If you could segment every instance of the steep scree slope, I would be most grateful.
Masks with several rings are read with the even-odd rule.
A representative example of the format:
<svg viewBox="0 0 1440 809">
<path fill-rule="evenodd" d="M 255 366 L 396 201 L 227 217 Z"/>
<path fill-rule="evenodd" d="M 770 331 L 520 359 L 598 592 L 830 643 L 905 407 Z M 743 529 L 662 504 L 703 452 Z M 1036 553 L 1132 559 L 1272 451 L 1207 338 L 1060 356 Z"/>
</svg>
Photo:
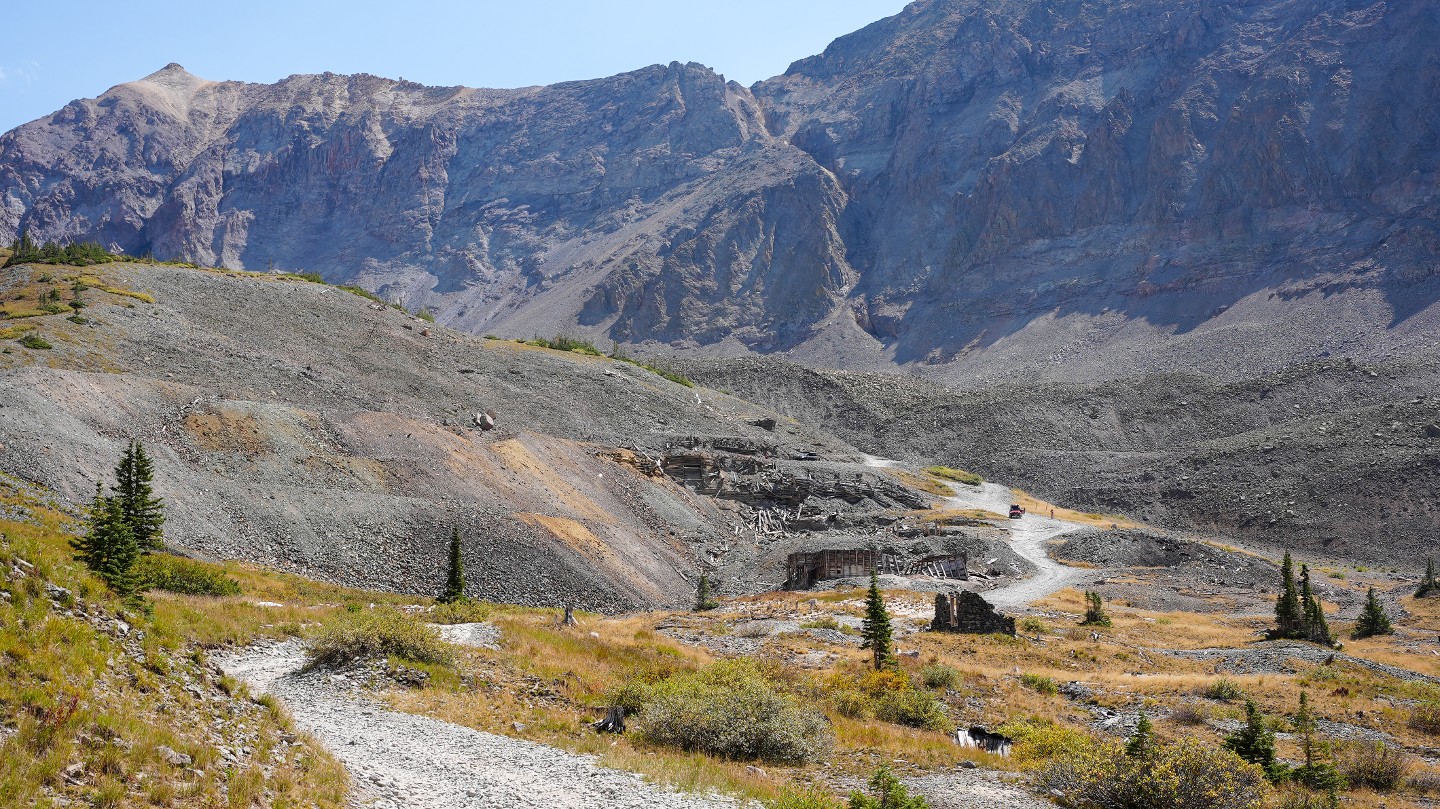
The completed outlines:
<svg viewBox="0 0 1440 809">
<path fill-rule="evenodd" d="M 715 391 L 682 386 L 629 363 L 475 337 L 439 327 L 333 287 L 273 276 L 108 264 L 87 292 L 83 319 L 51 314 L 29 319 L 55 348 L 27 349 L 7 334 L 0 358 L 0 470 L 42 484 L 75 502 L 89 500 L 96 480 L 108 480 L 124 440 L 140 438 L 156 460 L 158 492 L 168 503 L 165 531 L 169 543 L 200 553 L 262 562 L 329 579 L 417 593 L 438 591 L 452 526 L 463 533 L 471 593 L 508 602 L 612 609 L 689 601 L 702 563 L 725 591 L 738 592 L 783 579 L 783 571 L 756 571 L 750 562 L 765 549 L 783 556 L 791 535 L 738 532 L 768 508 L 846 515 L 813 530 L 873 524 L 873 515 L 929 505 L 929 501 L 886 475 L 862 468 L 857 452 L 842 442 Z M 101 287 L 145 291 L 155 303 L 101 292 Z M 498 425 L 487 433 L 476 426 L 475 413 L 494 412 Z M 75 271 L 45 267 L 32 275 L 63 275 Z"/>
</svg>

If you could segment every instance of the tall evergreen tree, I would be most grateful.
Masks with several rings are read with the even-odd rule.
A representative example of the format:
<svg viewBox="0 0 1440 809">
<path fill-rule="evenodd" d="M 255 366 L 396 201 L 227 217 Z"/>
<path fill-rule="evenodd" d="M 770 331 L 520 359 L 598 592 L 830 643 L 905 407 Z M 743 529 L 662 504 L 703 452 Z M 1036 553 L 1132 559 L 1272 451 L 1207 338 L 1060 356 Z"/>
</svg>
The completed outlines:
<svg viewBox="0 0 1440 809">
<path fill-rule="evenodd" d="M 441 595 L 437 598 L 438 602 L 444 604 L 455 603 L 465 597 L 465 581 L 463 569 L 461 538 L 458 528 L 453 528 L 449 552 L 449 561 L 446 585 Z"/>
<path fill-rule="evenodd" d="M 1334 646 L 1334 639 L 1329 630 L 1323 611 L 1323 606 L 1319 598 L 1315 596 L 1310 581 L 1308 566 L 1302 564 L 1301 569 L 1300 583 L 1302 618 L 1302 638 L 1320 644 Z"/>
<path fill-rule="evenodd" d="M 1224 746 L 1234 752 L 1242 759 L 1261 766 L 1270 778 L 1274 778 L 1276 774 L 1275 762 L 1274 735 L 1265 725 L 1263 716 L 1253 700 L 1246 699 L 1246 724 L 1234 733 L 1226 737 Z"/>
<path fill-rule="evenodd" d="M 1426 597 L 1433 593 L 1440 592 L 1440 583 L 1436 579 L 1435 562 L 1433 558 L 1428 558 L 1425 576 L 1415 594 L 1415 597 L 1420 598 Z"/>
<path fill-rule="evenodd" d="M 153 465 L 138 440 L 132 440 L 127 446 L 126 450 L 115 470 L 116 480 L 116 496 L 138 544 L 143 551 L 156 550 L 162 547 L 161 526 L 164 521 L 162 500 L 153 496 Z"/>
<path fill-rule="evenodd" d="M 1275 636 L 1282 638 L 1296 638 L 1301 636 L 1303 617 L 1300 600 L 1296 586 L 1291 555 L 1287 550 L 1282 565 L 1282 589 L 1276 603 L 1276 625 Z"/>
<path fill-rule="evenodd" d="M 1374 587 L 1369 587 L 1366 603 L 1358 620 L 1354 632 L 1354 637 L 1358 639 L 1379 635 L 1385 635 L 1394 634 L 1394 630 L 1383 605 L 1378 598 Z"/>
<path fill-rule="evenodd" d="M 117 593 L 123 596 L 132 596 L 140 589 L 141 583 L 134 569 L 135 562 L 141 552 L 118 498 L 104 496 L 101 486 L 97 483 L 95 501 L 90 505 L 87 535 L 72 540 L 72 547 L 77 551 L 75 559 L 82 561 Z"/>
<path fill-rule="evenodd" d="M 861 634 L 864 639 L 863 647 L 871 650 L 873 666 L 877 671 L 892 666 L 895 662 L 893 647 L 893 634 L 890 619 L 878 586 L 878 572 L 872 571 L 871 580 L 866 602 L 866 614 L 862 622 Z"/>
<path fill-rule="evenodd" d="M 1299 700 L 1299 708 L 1293 720 L 1294 729 L 1300 737 L 1304 764 L 1290 773 L 1292 778 L 1312 789 L 1327 792 L 1328 806 L 1338 806 L 1337 791 L 1345 786 L 1345 780 L 1332 761 L 1321 759 L 1328 759 L 1328 747 L 1314 738 L 1317 723 L 1310 710 L 1307 692 L 1302 691 Z"/>
</svg>

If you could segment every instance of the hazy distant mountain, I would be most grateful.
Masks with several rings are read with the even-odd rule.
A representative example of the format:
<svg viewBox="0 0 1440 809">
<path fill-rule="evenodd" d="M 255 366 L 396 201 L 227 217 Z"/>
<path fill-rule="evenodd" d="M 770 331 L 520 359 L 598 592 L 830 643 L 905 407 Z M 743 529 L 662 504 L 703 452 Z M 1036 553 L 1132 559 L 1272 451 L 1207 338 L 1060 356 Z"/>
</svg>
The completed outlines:
<svg viewBox="0 0 1440 809">
<path fill-rule="evenodd" d="M 567 330 L 625 342 L 657 341 L 722 353 L 787 350 L 798 359 L 869 368 L 920 361 L 955 379 L 1058 373 L 1100 378 L 1197 366 L 1222 374 L 1330 354 L 1361 355 L 1433 348 L 1440 248 L 1436 190 L 1440 159 L 1440 12 L 1428 1 L 1341 4 L 1316 0 L 1183 4 L 1154 0 L 1093 2 L 922 0 L 747 90 L 696 64 L 657 66 L 605 79 L 515 90 L 434 88 L 366 76 L 295 76 L 273 85 L 204 81 L 173 65 L 0 137 L 0 239 L 23 227 L 39 238 L 98 239 L 132 251 L 250 269 L 304 268 L 438 310 L 441 321 L 476 331 L 526 335 Z"/>
</svg>

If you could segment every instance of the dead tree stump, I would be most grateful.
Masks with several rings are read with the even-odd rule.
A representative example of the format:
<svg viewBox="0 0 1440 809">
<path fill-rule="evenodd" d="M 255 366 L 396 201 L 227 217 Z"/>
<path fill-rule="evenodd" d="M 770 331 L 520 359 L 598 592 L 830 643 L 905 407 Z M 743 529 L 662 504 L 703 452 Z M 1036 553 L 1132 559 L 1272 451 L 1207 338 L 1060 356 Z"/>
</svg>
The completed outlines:
<svg viewBox="0 0 1440 809">
<path fill-rule="evenodd" d="M 608 709 L 604 718 L 592 725 L 597 732 L 612 733 L 623 733 L 625 730 L 624 707 L 614 706 Z"/>
<path fill-rule="evenodd" d="M 563 626 L 577 626 L 578 624 L 573 613 L 573 606 L 568 605 L 564 607 L 563 617 L 558 621 L 558 625 Z"/>
</svg>

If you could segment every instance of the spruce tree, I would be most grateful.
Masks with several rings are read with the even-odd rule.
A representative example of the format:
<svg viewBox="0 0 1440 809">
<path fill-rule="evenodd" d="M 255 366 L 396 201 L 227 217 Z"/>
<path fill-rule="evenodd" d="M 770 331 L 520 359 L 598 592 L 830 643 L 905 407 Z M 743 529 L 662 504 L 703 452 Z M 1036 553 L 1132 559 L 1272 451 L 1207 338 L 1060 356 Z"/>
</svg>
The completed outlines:
<svg viewBox="0 0 1440 809">
<path fill-rule="evenodd" d="M 1307 692 L 1302 691 L 1299 700 L 1299 708 L 1293 721 L 1294 729 L 1301 739 L 1301 749 L 1305 764 L 1291 772 L 1292 778 L 1310 788 L 1326 792 L 1331 806 L 1338 806 L 1337 792 L 1346 786 L 1346 780 L 1331 761 L 1321 760 L 1322 756 L 1328 756 L 1327 748 L 1314 740 L 1317 723 L 1310 711 Z"/>
<path fill-rule="evenodd" d="M 1415 597 L 1420 598 L 1426 597 L 1433 593 L 1440 592 L 1440 582 L 1436 582 L 1435 563 L 1433 558 L 1428 558 L 1425 576 L 1415 594 Z"/>
<path fill-rule="evenodd" d="M 701 574 L 698 583 L 695 607 L 695 611 L 706 611 L 714 609 L 719 606 L 719 602 L 713 598 L 711 587 L 707 575 Z"/>
<path fill-rule="evenodd" d="M 116 496 L 140 548 L 145 551 L 156 550 L 162 548 L 161 527 L 164 521 L 162 500 L 152 495 L 153 465 L 139 441 L 132 440 L 127 446 L 126 450 L 115 470 L 116 480 Z"/>
<path fill-rule="evenodd" d="M 141 583 L 134 569 L 135 562 L 141 552 L 118 498 L 104 496 L 100 486 L 97 482 L 95 501 L 90 506 L 87 535 L 72 540 L 72 546 L 77 552 L 76 559 L 85 563 L 88 568 L 102 579 L 117 593 L 123 596 L 132 596 L 140 589 Z"/>
<path fill-rule="evenodd" d="M 1354 630 L 1354 637 L 1358 639 L 1379 635 L 1385 635 L 1394 634 L 1394 630 L 1383 605 L 1378 598 L 1374 587 L 1369 587 L 1366 604 L 1358 620 Z"/>
<path fill-rule="evenodd" d="M 1104 610 L 1102 596 L 1097 592 L 1085 591 L 1084 596 L 1087 604 L 1084 619 L 1080 625 L 1087 626 L 1103 626 L 1108 627 L 1112 625 L 1111 619 Z"/>
<path fill-rule="evenodd" d="M 1242 759 L 1261 766 L 1272 780 L 1276 776 L 1274 741 L 1274 734 L 1265 725 L 1263 716 L 1253 700 L 1246 699 L 1246 724 L 1235 733 L 1225 737 L 1224 746 L 1238 755 Z"/>
<path fill-rule="evenodd" d="M 461 600 L 465 597 L 465 583 L 460 534 L 457 528 L 453 529 L 449 552 L 449 561 L 446 585 L 442 593 L 437 599 L 438 603 L 447 604 L 454 603 Z"/>
<path fill-rule="evenodd" d="M 1308 566 L 1302 564 L 1300 580 L 1302 620 L 1302 630 L 1301 637 L 1306 640 L 1328 646 L 1334 646 L 1334 639 L 1329 630 L 1323 611 L 1323 606 L 1319 598 L 1315 596 L 1311 586 Z"/>
<path fill-rule="evenodd" d="M 1290 553 L 1286 551 L 1282 565 L 1282 590 L 1277 600 L 1276 609 L 1276 625 L 1275 636 L 1281 638 L 1297 638 L 1302 636 L 1302 625 L 1303 617 L 1300 601 L 1295 582 L 1292 559 Z"/>
<path fill-rule="evenodd" d="M 866 614 L 863 620 L 861 632 L 864 642 L 861 647 L 872 650 L 872 662 L 876 671 L 892 666 L 895 662 L 891 622 L 878 586 L 878 572 L 872 571 L 871 580 L 866 602 Z"/>
<path fill-rule="evenodd" d="M 1136 759 L 1147 759 L 1155 752 L 1157 745 L 1152 723 L 1142 709 L 1139 715 L 1135 733 L 1127 742 L 1125 750 L 1128 757 Z"/>
</svg>

